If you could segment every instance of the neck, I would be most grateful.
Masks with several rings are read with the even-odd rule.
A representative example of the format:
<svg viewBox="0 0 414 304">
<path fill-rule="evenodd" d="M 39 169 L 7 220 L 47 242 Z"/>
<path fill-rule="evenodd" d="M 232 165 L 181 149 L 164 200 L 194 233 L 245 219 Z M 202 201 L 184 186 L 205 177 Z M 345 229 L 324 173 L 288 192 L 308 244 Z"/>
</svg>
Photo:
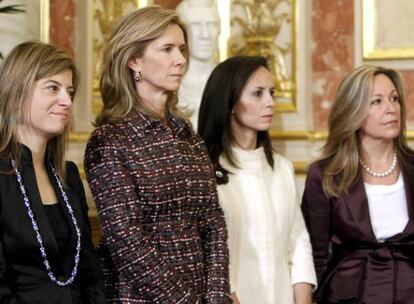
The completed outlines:
<svg viewBox="0 0 414 304">
<path fill-rule="evenodd" d="M 32 158 L 34 166 L 43 166 L 44 164 L 46 150 L 48 139 L 44 138 L 44 137 L 29 131 L 19 128 L 18 133 L 18 141 L 26 146 L 30 149 L 32 154 Z"/>
<path fill-rule="evenodd" d="M 364 163 L 372 169 L 375 170 L 380 171 L 388 168 L 392 162 L 393 156 L 395 151 L 394 146 L 393 140 L 385 140 L 381 141 L 366 139 L 361 139 L 361 157 Z"/>
<path fill-rule="evenodd" d="M 237 128 L 232 128 L 232 132 L 234 139 L 233 145 L 244 150 L 255 150 L 257 147 L 257 132 L 253 131 L 254 130 L 244 131 L 240 130 Z"/>
<path fill-rule="evenodd" d="M 155 90 L 149 87 L 144 83 L 137 83 L 136 86 L 138 94 L 146 108 L 163 118 L 165 117 L 165 110 L 168 97 L 168 91 Z"/>
</svg>

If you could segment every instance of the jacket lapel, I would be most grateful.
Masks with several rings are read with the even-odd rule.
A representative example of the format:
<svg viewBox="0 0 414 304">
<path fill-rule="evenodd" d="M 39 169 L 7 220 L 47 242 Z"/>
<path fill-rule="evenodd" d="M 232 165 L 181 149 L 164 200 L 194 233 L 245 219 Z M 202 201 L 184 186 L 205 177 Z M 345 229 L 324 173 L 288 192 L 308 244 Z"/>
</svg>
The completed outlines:
<svg viewBox="0 0 414 304">
<path fill-rule="evenodd" d="M 349 194 L 345 195 L 343 199 L 345 203 L 355 222 L 358 226 L 368 241 L 377 242 L 376 238 L 374 234 L 370 217 L 369 210 L 368 201 L 363 180 L 361 177 L 355 184 L 351 186 L 349 190 Z"/>
<path fill-rule="evenodd" d="M 409 216 L 409 220 L 407 225 L 402 233 L 403 237 L 410 234 L 414 234 L 414 188 L 413 190 L 414 184 L 414 170 L 411 170 L 407 168 L 402 168 L 402 171 L 406 196 L 407 204 L 407 208 Z M 412 165 L 413 167 L 410 168 L 414 168 L 414 158 L 410 158 L 409 161 Z"/>
</svg>

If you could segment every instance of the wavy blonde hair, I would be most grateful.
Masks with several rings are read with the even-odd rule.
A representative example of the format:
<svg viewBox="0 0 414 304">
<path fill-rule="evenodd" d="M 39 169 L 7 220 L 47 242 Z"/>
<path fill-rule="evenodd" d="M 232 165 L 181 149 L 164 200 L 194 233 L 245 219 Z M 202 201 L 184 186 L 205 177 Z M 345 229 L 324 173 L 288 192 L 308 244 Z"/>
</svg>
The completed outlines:
<svg viewBox="0 0 414 304">
<path fill-rule="evenodd" d="M 17 131 L 19 122 L 24 121 L 28 116 L 34 87 L 36 81 L 70 70 L 72 74 L 73 89 L 75 94 L 78 87 L 78 72 L 72 58 L 65 52 L 52 45 L 34 41 L 29 41 L 16 46 L 0 65 L 0 158 L 4 160 L 14 159 L 19 166 L 20 161 L 21 149 L 18 142 Z M 48 143 L 48 149 L 52 158 L 51 160 L 61 178 L 65 180 L 64 167 L 66 147 L 68 136 L 69 128 L 67 125 L 62 134 L 50 139 Z"/>
<path fill-rule="evenodd" d="M 408 147 L 406 139 L 406 113 L 402 80 L 398 72 L 392 69 L 382 67 L 365 65 L 356 69 L 343 79 L 337 90 L 335 100 L 329 117 L 328 124 L 329 135 L 326 143 L 323 149 L 323 154 L 322 159 L 328 159 L 328 163 L 324 170 L 323 185 L 323 190 L 328 197 L 338 197 L 347 192 L 350 187 L 357 181 L 360 176 L 360 167 L 359 163 L 360 153 L 359 149 L 360 145 L 358 131 L 367 115 L 367 104 L 371 98 L 373 81 L 376 75 L 382 74 L 388 77 L 393 83 L 398 93 L 401 111 L 401 129 L 399 135 L 394 141 L 395 146 L 399 160 L 404 166 L 411 166 L 406 160 L 406 156 L 413 155 L 413 150 Z"/>
<path fill-rule="evenodd" d="M 184 24 L 180 20 L 175 11 L 166 9 L 156 6 L 150 6 L 138 10 L 126 16 L 115 29 L 110 38 L 104 54 L 102 75 L 100 81 L 100 90 L 103 102 L 103 107 L 94 124 L 98 126 L 106 122 L 115 121 L 134 113 L 141 111 L 148 112 L 155 115 L 150 109 L 146 108 L 136 92 L 133 71 L 129 68 L 128 63 L 131 59 L 142 57 L 148 45 L 163 34 L 168 26 L 172 24 L 178 25 L 182 30 L 184 35 L 186 51 L 185 56 L 188 65 L 189 60 L 188 39 L 187 31 Z M 176 105 L 178 101 L 175 92 L 170 92 L 168 97 L 166 110 L 181 116 L 183 115 Z"/>
</svg>

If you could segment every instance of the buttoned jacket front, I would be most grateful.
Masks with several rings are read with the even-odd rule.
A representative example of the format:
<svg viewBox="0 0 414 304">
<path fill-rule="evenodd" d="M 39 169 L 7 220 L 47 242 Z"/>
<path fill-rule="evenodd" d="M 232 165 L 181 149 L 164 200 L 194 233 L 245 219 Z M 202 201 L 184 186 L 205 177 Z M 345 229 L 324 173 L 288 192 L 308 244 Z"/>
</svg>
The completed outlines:
<svg viewBox="0 0 414 304">
<path fill-rule="evenodd" d="M 204 303 L 231 303 L 229 297 L 227 236 L 224 217 L 218 203 L 212 169 L 202 140 L 184 120 L 173 116 L 169 117 L 170 128 L 163 125 L 161 121 L 147 114 L 139 113 L 120 122 L 104 124 L 96 129 L 88 142 L 85 159 L 86 174 L 97 206 L 99 218 L 103 229 L 104 245 L 102 252 L 107 248 L 106 267 L 106 284 L 109 302 L 144 303 L 196 303 L 199 299 Z"/>
</svg>

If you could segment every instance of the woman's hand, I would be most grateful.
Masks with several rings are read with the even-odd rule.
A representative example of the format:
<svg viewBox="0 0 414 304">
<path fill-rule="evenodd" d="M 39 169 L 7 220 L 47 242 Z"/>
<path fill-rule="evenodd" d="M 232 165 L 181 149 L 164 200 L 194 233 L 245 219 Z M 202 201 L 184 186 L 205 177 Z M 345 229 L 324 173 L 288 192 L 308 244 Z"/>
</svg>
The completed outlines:
<svg viewBox="0 0 414 304">
<path fill-rule="evenodd" d="M 235 292 L 234 291 L 231 295 L 231 298 L 233 302 L 233 304 L 240 304 L 240 302 Z"/>
<path fill-rule="evenodd" d="M 293 289 L 294 287 L 294 292 L 295 304 L 312 304 L 312 285 L 307 283 L 296 283 L 298 284 L 294 284 Z"/>
</svg>

